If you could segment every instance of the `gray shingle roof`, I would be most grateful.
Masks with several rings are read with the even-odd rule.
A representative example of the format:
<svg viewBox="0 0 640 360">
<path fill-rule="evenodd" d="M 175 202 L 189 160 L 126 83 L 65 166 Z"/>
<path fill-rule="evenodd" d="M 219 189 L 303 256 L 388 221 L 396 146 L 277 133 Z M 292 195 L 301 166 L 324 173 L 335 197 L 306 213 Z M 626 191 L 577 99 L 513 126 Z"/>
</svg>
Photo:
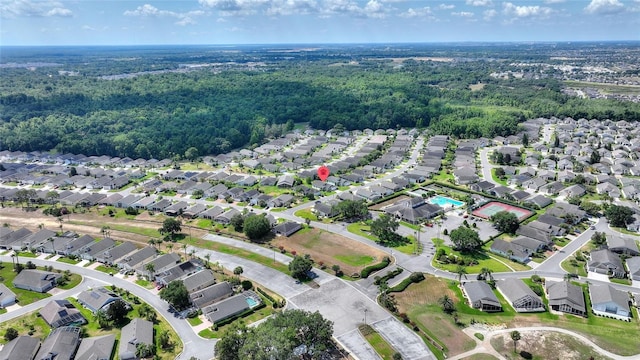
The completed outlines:
<svg viewBox="0 0 640 360">
<path fill-rule="evenodd" d="M 118 353 L 121 360 L 132 359 L 136 359 L 136 351 L 137 345 L 141 343 L 153 345 L 153 323 L 144 319 L 138 318 L 133 318 L 131 322 L 122 328 Z"/>
<path fill-rule="evenodd" d="M 248 309 L 249 307 L 245 297 L 243 294 L 239 294 L 226 299 L 208 306 L 202 309 L 203 313 L 212 323 L 218 322 Z"/>
<path fill-rule="evenodd" d="M 0 351 L 0 360 L 32 360 L 38 350 L 40 346 L 40 340 L 36 338 L 28 336 L 20 336 L 5 344 L 4 346 Z"/>
<path fill-rule="evenodd" d="M 76 327 L 67 326 L 54 329 L 44 341 L 34 360 L 71 360 L 80 342 L 80 328 Z"/>
<path fill-rule="evenodd" d="M 225 281 L 205 288 L 201 290 L 191 293 L 190 297 L 193 304 L 200 308 L 233 295 L 233 289 L 229 283 Z"/>
<path fill-rule="evenodd" d="M 63 299 L 59 300 L 53 300 L 46 304 L 39 312 L 40 315 L 51 327 L 56 328 L 72 324 L 86 323 L 86 319 L 82 315 L 79 310 L 74 307 L 68 300 Z"/>
<path fill-rule="evenodd" d="M 473 281 L 471 282 L 465 282 L 463 285 L 465 292 L 469 298 L 470 302 L 473 303 L 479 301 L 484 304 L 487 304 L 493 306 L 502 307 L 498 299 L 488 284 L 482 281 Z"/>
<path fill-rule="evenodd" d="M 120 296 L 109 290 L 103 287 L 97 287 L 99 288 L 85 290 L 78 295 L 78 301 L 86 307 L 93 312 L 95 312 L 101 309 L 106 305 L 121 298 Z"/>
<path fill-rule="evenodd" d="M 584 295 L 581 287 L 572 284 L 566 281 L 561 282 L 547 282 L 547 287 L 549 306 L 553 306 L 565 304 L 581 312 L 586 312 L 586 309 Z"/>
<path fill-rule="evenodd" d="M 110 360 L 115 343 L 115 334 L 110 334 L 101 336 L 85 338 L 81 341 L 80 345 L 76 353 L 74 360 Z"/>
</svg>

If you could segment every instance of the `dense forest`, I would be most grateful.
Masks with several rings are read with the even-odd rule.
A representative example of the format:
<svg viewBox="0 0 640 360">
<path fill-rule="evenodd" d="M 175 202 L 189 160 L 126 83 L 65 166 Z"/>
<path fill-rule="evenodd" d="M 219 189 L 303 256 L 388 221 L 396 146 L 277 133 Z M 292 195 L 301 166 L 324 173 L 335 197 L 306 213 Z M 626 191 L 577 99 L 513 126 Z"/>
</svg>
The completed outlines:
<svg viewBox="0 0 640 360">
<path fill-rule="evenodd" d="M 516 133 L 519 122 L 532 117 L 564 116 L 635 121 L 640 120 L 640 104 L 607 99 L 582 99 L 561 93 L 562 82 L 553 78 L 495 78 L 490 73 L 509 69 L 508 60 L 522 56 L 509 49 L 451 49 L 452 59 L 445 61 L 423 61 L 410 56 L 445 56 L 445 50 L 419 49 L 392 54 L 405 60 L 399 61 L 383 51 L 358 49 L 356 53 L 339 48 L 308 54 L 292 54 L 254 49 L 232 53 L 196 48 L 124 51 L 74 48 L 68 51 L 42 50 L 27 54 L 14 49 L 9 59 L 3 58 L 0 73 L 0 149 L 31 151 L 40 150 L 138 158 L 165 158 L 184 153 L 187 148 L 194 147 L 203 155 L 223 153 L 242 146 L 251 146 L 292 129 L 295 123 L 308 123 L 311 128 L 328 129 L 340 124 L 346 129 L 417 127 L 460 137 L 503 136 Z M 509 57 L 499 61 L 489 57 Z M 10 66 L 6 64 L 28 64 L 24 66 Z M 116 79 L 103 77 L 116 74 Z M 190 67 L 184 64 L 205 64 Z"/>
</svg>

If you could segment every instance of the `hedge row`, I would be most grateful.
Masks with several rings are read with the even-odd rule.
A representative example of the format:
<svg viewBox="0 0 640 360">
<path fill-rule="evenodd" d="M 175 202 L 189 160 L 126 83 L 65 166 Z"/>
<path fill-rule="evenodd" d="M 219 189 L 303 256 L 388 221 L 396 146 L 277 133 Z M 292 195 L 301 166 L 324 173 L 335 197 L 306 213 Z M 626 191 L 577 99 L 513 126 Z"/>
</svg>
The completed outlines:
<svg viewBox="0 0 640 360">
<path fill-rule="evenodd" d="M 423 273 L 419 272 L 414 272 L 409 278 L 405 279 L 394 287 L 389 288 L 388 292 L 401 292 L 405 290 L 410 284 L 414 283 L 418 283 L 424 280 L 425 278 Z"/>
<path fill-rule="evenodd" d="M 387 274 L 381 277 L 376 277 L 374 283 L 375 285 L 379 285 L 380 283 L 385 282 L 393 278 L 403 272 L 403 268 L 398 268 L 394 270 L 387 272 Z"/>
<path fill-rule="evenodd" d="M 383 269 L 389 265 L 391 261 L 388 256 L 387 258 L 386 255 L 381 262 L 367 267 L 363 269 L 362 269 L 360 274 L 361 278 L 366 278 L 373 272 L 378 271 Z"/>
</svg>

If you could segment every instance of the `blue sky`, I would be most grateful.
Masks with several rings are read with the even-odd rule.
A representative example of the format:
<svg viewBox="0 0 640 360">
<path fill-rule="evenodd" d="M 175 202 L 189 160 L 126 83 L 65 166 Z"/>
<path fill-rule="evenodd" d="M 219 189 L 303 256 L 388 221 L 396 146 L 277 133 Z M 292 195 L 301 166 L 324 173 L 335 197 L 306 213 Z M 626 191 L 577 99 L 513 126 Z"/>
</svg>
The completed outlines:
<svg viewBox="0 0 640 360">
<path fill-rule="evenodd" d="M 489 41 L 580 41 L 603 40 L 640 40 L 640 0 L 537 0 L 533 1 L 461 0 L 423 1 L 407 0 L 164 0 L 157 1 L 103 0 L 0 0 L 0 45 L 132 45 L 155 44 L 254 44 L 277 43 L 347 43 Z"/>
</svg>

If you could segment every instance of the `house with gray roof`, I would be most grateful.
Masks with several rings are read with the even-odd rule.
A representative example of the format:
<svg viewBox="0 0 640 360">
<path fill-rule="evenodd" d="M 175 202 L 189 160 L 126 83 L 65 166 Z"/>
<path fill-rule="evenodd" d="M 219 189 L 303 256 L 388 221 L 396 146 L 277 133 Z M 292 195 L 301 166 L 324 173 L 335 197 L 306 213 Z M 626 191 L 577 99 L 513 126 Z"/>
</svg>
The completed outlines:
<svg viewBox="0 0 640 360">
<path fill-rule="evenodd" d="M 636 256 L 637 257 L 633 257 L 626 259 L 626 265 L 628 270 L 629 278 L 634 281 L 640 281 L 640 257 Z"/>
<path fill-rule="evenodd" d="M 462 286 L 465 295 L 469 301 L 470 304 L 473 308 L 488 312 L 493 312 L 502 311 L 502 307 L 497 297 L 491 288 L 486 282 L 480 281 L 472 281 L 470 282 L 464 282 Z"/>
<path fill-rule="evenodd" d="M 126 241 L 121 244 L 112 248 L 107 249 L 95 255 L 94 260 L 105 264 L 112 265 L 119 259 L 131 253 L 132 253 L 138 249 L 132 242 Z"/>
<path fill-rule="evenodd" d="M 40 340 L 37 338 L 29 336 L 19 336 L 5 344 L 0 350 L 0 360 L 33 360 L 40 346 Z"/>
<path fill-rule="evenodd" d="M 184 210 L 182 214 L 185 217 L 190 218 L 194 218 L 196 217 L 207 209 L 206 205 L 197 203 L 191 206 Z"/>
<path fill-rule="evenodd" d="M 80 342 L 80 328 L 73 326 L 65 326 L 53 330 L 43 342 L 34 360 L 72 360 Z"/>
<path fill-rule="evenodd" d="M 88 235 L 84 235 L 80 237 L 69 242 L 61 249 L 56 248 L 56 250 L 59 254 L 64 255 L 78 254 L 79 250 L 89 244 L 96 242 L 94 238 Z"/>
<path fill-rule="evenodd" d="M 182 259 L 178 253 L 168 253 L 156 257 L 149 261 L 144 262 L 137 265 L 134 269 L 138 274 L 143 275 L 148 275 L 149 272 L 146 268 L 148 264 L 153 264 L 153 269 L 156 274 L 176 265 Z"/>
<path fill-rule="evenodd" d="M 229 297 L 234 294 L 233 288 L 229 282 L 224 281 L 220 283 L 212 285 L 197 291 L 190 293 L 190 298 L 193 305 L 199 308 L 202 308 L 213 303 L 220 301 Z"/>
<path fill-rule="evenodd" d="M 56 236 L 56 232 L 48 229 L 42 229 L 37 232 L 29 236 L 22 239 L 22 243 L 21 248 L 17 248 L 17 244 L 15 242 L 12 246 L 14 250 L 18 250 L 26 248 L 29 249 L 36 249 L 42 244 L 52 239 Z"/>
<path fill-rule="evenodd" d="M 56 273 L 39 270 L 24 269 L 14 279 L 12 283 L 14 287 L 18 288 L 42 293 L 46 292 L 56 286 L 57 280 L 63 275 Z"/>
<path fill-rule="evenodd" d="M 74 360 L 108 360 L 112 359 L 114 347 L 115 347 L 115 333 L 106 335 L 84 338 L 82 339 L 75 355 Z"/>
<path fill-rule="evenodd" d="M 587 264 L 588 271 L 607 275 L 617 278 L 625 278 L 625 269 L 619 256 L 608 249 L 602 249 L 600 250 L 595 250 L 590 253 L 590 259 Z"/>
<path fill-rule="evenodd" d="M 222 213 L 214 217 L 213 220 L 219 223 L 225 224 L 229 224 L 233 216 L 240 214 L 240 212 L 234 208 L 229 208 L 229 209 Z"/>
<path fill-rule="evenodd" d="M 592 311 L 597 315 L 613 318 L 625 321 L 630 321 L 632 315 L 629 305 L 630 300 L 627 292 L 618 290 L 609 285 L 589 285 L 589 291 L 592 307 Z"/>
<path fill-rule="evenodd" d="M 0 284 L 0 308 L 5 308 L 8 306 L 13 305 L 16 301 L 16 294 L 12 291 L 5 285 L 1 283 Z"/>
<path fill-rule="evenodd" d="M 501 280 L 497 282 L 497 287 L 500 292 L 512 306 L 516 312 L 545 312 L 545 307 L 541 298 L 532 291 L 522 280 L 510 278 L 510 279 Z"/>
<path fill-rule="evenodd" d="M 607 239 L 607 245 L 610 250 L 618 254 L 622 254 L 630 256 L 636 256 L 640 255 L 638 248 L 637 242 L 633 239 L 628 237 L 624 237 L 616 235 L 610 235 L 606 237 Z"/>
<path fill-rule="evenodd" d="M 44 242 L 35 247 L 36 251 L 44 253 L 54 254 L 52 253 L 61 254 L 65 249 L 67 244 L 76 239 L 71 236 L 55 236 L 49 241 Z"/>
<path fill-rule="evenodd" d="M 141 318 L 133 318 L 131 322 L 122 328 L 118 351 L 119 358 L 122 360 L 129 360 L 138 359 L 136 352 L 138 344 L 147 344 L 153 346 L 154 342 L 153 327 L 153 323 Z"/>
<path fill-rule="evenodd" d="M 153 246 L 148 246 L 117 260 L 116 263 L 118 267 L 127 270 L 132 270 L 139 265 L 147 262 L 156 257 L 157 251 Z"/>
<path fill-rule="evenodd" d="M 216 218 L 216 217 L 224 212 L 224 209 L 218 206 L 213 207 L 203 211 L 198 214 L 198 217 L 211 220 Z"/>
<path fill-rule="evenodd" d="M 2 237 L 0 237 L 0 249 L 11 249 L 13 244 L 16 243 L 22 244 L 22 239 L 27 237 L 31 235 L 33 232 L 25 228 L 23 228 L 7 233 Z"/>
<path fill-rule="evenodd" d="M 208 269 L 204 269 L 188 276 L 183 279 L 183 282 L 189 293 L 203 289 L 212 285 L 216 283 L 215 277 L 212 271 Z"/>
<path fill-rule="evenodd" d="M 106 237 L 97 242 L 91 243 L 79 250 L 78 254 L 82 259 L 91 261 L 95 260 L 95 256 L 105 250 L 112 248 L 116 246 L 116 241 L 108 237 Z"/>
<path fill-rule="evenodd" d="M 63 299 L 59 300 L 53 300 L 46 304 L 39 312 L 41 318 L 53 328 L 70 325 L 77 326 L 88 323 L 87 321 L 83 316 L 78 309 L 76 309 L 67 299 Z"/>
<path fill-rule="evenodd" d="M 275 226 L 272 231 L 278 236 L 283 236 L 287 237 L 293 234 L 298 231 L 303 227 L 300 223 L 290 221 L 286 221 L 288 222 L 285 222 Z"/>
<path fill-rule="evenodd" d="M 250 309 L 245 294 L 238 294 L 205 307 L 201 310 L 205 316 L 210 322 L 214 324 Z"/>
<path fill-rule="evenodd" d="M 79 303 L 94 313 L 105 309 L 112 303 L 118 300 L 122 300 L 120 296 L 104 287 L 97 287 L 99 288 L 85 290 L 80 293 L 77 298 Z"/>
<path fill-rule="evenodd" d="M 502 256 L 521 263 L 525 263 L 529 261 L 532 253 L 529 249 L 524 248 L 517 244 L 500 239 L 495 239 L 491 245 L 490 250 L 492 252 L 498 254 Z"/>
<path fill-rule="evenodd" d="M 553 310 L 575 315 L 586 317 L 587 313 L 584 296 L 582 288 L 567 281 L 558 282 L 548 281 L 545 283 L 549 307 Z"/>
<path fill-rule="evenodd" d="M 156 282 L 160 284 L 167 285 L 174 280 L 179 280 L 184 278 L 201 270 L 203 266 L 197 261 L 193 261 L 189 260 L 191 261 L 186 261 L 161 272 L 156 273 Z"/>
</svg>

